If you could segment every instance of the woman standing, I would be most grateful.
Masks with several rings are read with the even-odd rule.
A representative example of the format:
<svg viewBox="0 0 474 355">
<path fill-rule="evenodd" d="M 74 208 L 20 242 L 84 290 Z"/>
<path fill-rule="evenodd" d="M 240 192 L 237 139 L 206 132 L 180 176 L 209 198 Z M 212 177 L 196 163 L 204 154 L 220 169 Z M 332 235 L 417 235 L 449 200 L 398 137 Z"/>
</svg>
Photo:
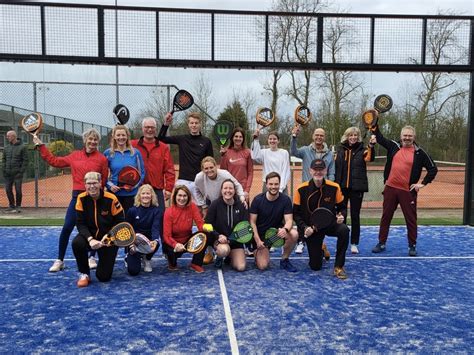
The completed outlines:
<svg viewBox="0 0 474 355">
<path fill-rule="evenodd" d="M 193 222 L 195 222 L 199 231 L 202 231 L 204 222 L 197 206 L 192 201 L 192 195 L 189 189 L 183 185 L 177 185 L 172 194 L 172 205 L 165 210 L 164 218 L 163 247 L 163 253 L 166 254 L 168 261 L 168 269 L 172 271 L 178 270 L 177 263 L 177 259 L 183 255 L 186 251 L 184 246 L 192 235 Z M 201 252 L 194 254 L 191 263 L 189 267 L 196 272 L 200 273 L 204 272 L 202 265 L 205 251 L 205 247 Z"/>
<path fill-rule="evenodd" d="M 231 266 L 238 271 L 245 271 L 246 261 L 243 244 L 228 240 L 236 224 L 242 221 L 248 221 L 249 217 L 248 210 L 236 196 L 236 188 L 234 182 L 230 179 L 225 179 L 221 186 L 221 196 L 212 202 L 206 216 L 206 223 L 213 225 L 213 231 L 209 233 L 213 240 L 208 244 L 213 244 L 218 258 L 216 259 L 215 266 L 221 269 L 223 258 L 230 254 Z"/>
<path fill-rule="evenodd" d="M 351 251 L 354 255 L 359 253 L 358 247 L 360 236 L 360 213 L 364 192 L 368 192 L 368 184 L 366 162 L 370 161 L 374 161 L 375 155 L 374 147 L 376 143 L 375 135 L 371 137 L 367 148 L 363 146 L 359 128 L 355 127 L 349 127 L 344 133 L 341 139 L 341 144 L 338 149 L 335 162 L 336 170 L 335 182 L 339 184 L 342 190 L 344 197 L 344 203 L 350 202 L 351 230 Z"/>
<path fill-rule="evenodd" d="M 111 135 L 111 142 L 110 147 L 103 152 L 108 161 L 109 171 L 109 176 L 106 185 L 107 189 L 116 195 L 124 209 L 125 213 L 134 205 L 134 198 L 137 193 L 139 186 L 142 184 L 145 177 L 145 169 L 143 160 L 140 151 L 132 147 L 130 139 L 130 131 L 125 125 L 118 125 L 113 128 Z M 140 173 L 140 180 L 136 185 L 130 188 L 125 188 L 119 185 L 118 178 L 121 170 L 128 166 L 136 168 Z"/>
<path fill-rule="evenodd" d="M 269 148 L 261 149 L 258 138 L 260 133 L 258 128 L 253 135 L 254 139 L 252 143 L 251 152 L 252 159 L 256 162 L 262 164 L 263 166 L 262 180 L 263 184 L 262 192 L 266 192 L 265 177 L 272 172 L 276 172 L 281 176 L 280 192 L 288 195 L 288 191 L 287 186 L 290 179 L 290 160 L 288 151 L 278 148 L 279 141 L 280 141 L 278 133 L 275 131 L 269 133 L 268 138 L 268 142 Z"/>
<path fill-rule="evenodd" d="M 220 168 L 226 170 L 231 173 L 243 187 L 244 191 L 244 196 L 248 204 L 249 202 L 249 195 L 253 179 L 253 163 L 250 149 L 247 148 L 245 142 L 245 133 L 243 129 L 238 127 L 233 130 L 230 141 L 229 147 L 221 149 L 222 156 L 220 164 Z"/>
<path fill-rule="evenodd" d="M 158 206 L 158 199 L 151 185 L 145 184 L 140 187 L 134 199 L 134 205 L 126 212 L 126 221 L 132 225 L 136 233 L 141 233 L 150 240 L 155 240 L 158 244 L 160 240 L 160 232 L 162 216 L 162 211 Z M 138 275 L 141 269 L 142 260 L 144 265 L 144 272 L 152 272 L 151 260 L 159 245 L 159 243 L 154 252 L 144 255 L 138 252 L 134 252 L 134 248 L 129 248 L 126 258 L 127 265 L 127 269 L 130 275 L 134 276 Z"/>
<path fill-rule="evenodd" d="M 65 266 L 64 259 L 70 235 L 75 227 L 76 221 L 76 215 L 75 206 L 77 201 L 77 197 L 80 193 L 85 191 L 84 178 L 85 174 L 89 172 L 97 172 L 101 174 L 102 178 L 102 186 L 104 186 L 108 172 L 108 167 L 107 160 L 103 154 L 98 151 L 98 146 L 100 139 L 100 134 L 95 128 L 91 128 L 83 132 L 82 136 L 84 145 L 83 149 L 74 151 L 69 155 L 62 157 L 55 157 L 37 136 L 33 136 L 33 141 L 37 147 L 43 160 L 44 160 L 50 165 L 57 168 L 71 168 L 71 174 L 73 181 L 73 186 L 72 197 L 67 210 L 63 227 L 61 231 L 59 239 L 58 258 L 49 269 L 49 272 L 57 272 L 63 270 Z"/>
</svg>

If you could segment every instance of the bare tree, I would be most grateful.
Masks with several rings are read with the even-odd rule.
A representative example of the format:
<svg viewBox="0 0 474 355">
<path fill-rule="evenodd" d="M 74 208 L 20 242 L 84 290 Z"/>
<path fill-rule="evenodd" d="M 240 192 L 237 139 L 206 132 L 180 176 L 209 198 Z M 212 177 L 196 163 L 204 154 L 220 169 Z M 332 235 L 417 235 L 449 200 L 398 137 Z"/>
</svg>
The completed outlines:
<svg viewBox="0 0 474 355">
<path fill-rule="evenodd" d="M 415 108 L 417 136 L 422 139 L 428 139 L 437 133 L 440 123 L 439 121 L 443 119 L 442 111 L 452 101 L 467 94 L 466 90 L 460 88 L 456 86 L 459 76 L 446 73 L 422 73 L 422 86 L 417 95 L 418 102 L 412 106 Z M 468 26 L 468 22 L 457 21 L 449 19 L 433 19 L 428 22 L 427 31 L 427 60 L 433 64 L 455 64 L 468 58 L 467 48 L 462 47 L 457 36 L 464 26 Z"/>
<path fill-rule="evenodd" d="M 355 73 L 347 71 L 338 71 L 334 70 L 323 73 L 323 79 L 321 87 L 325 89 L 325 94 L 323 98 L 329 119 L 325 127 L 327 131 L 328 139 L 331 143 L 336 144 L 346 128 L 354 124 L 348 111 L 343 110 L 345 104 L 347 108 L 355 106 L 352 100 L 356 94 L 361 94 L 362 86 Z M 357 43 L 354 39 L 354 29 L 349 20 L 342 18 L 333 18 L 325 22 L 323 47 L 330 57 L 331 63 L 337 63 L 345 60 L 344 56 L 356 47 Z"/>
<path fill-rule="evenodd" d="M 196 78 L 193 83 L 193 95 L 195 102 L 198 106 L 197 111 L 202 112 L 202 126 L 206 132 L 209 131 L 211 125 L 209 125 L 209 118 L 214 116 L 216 111 L 216 106 L 215 102 L 212 97 L 213 93 L 213 89 L 212 84 L 208 76 L 207 77 L 202 71 Z"/>
</svg>

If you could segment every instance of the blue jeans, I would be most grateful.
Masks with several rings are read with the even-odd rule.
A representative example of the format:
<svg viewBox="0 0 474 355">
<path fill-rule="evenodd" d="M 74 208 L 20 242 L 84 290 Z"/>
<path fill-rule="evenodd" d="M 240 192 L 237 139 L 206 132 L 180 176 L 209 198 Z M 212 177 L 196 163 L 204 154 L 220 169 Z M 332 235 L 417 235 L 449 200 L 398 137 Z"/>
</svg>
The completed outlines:
<svg viewBox="0 0 474 355">
<path fill-rule="evenodd" d="M 83 191 L 74 190 L 72 193 L 72 197 L 65 216 L 65 221 L 59 237 L 59 242 L 58 259 L 64 260 L 65 255 L 67 248 L 70 236 L 76 224 L 76 212 L 75 207 L 77 200 L 77 196 Z"/>
</svg>

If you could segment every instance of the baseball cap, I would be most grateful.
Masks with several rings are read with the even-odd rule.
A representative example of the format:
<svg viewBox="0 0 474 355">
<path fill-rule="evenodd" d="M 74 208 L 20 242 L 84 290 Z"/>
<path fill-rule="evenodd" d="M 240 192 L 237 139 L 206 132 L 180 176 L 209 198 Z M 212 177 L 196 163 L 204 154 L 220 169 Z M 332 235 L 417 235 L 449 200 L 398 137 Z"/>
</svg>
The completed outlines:
<svg viewBox="0 0 474 355">
<path fill-rule="evenodd" d="M 326 165 L 324 160 L 322 159 L 314 159 L 311 163 L 310 167 L 314 170 L 322 170 L 326 168 Z"/>
</svg>

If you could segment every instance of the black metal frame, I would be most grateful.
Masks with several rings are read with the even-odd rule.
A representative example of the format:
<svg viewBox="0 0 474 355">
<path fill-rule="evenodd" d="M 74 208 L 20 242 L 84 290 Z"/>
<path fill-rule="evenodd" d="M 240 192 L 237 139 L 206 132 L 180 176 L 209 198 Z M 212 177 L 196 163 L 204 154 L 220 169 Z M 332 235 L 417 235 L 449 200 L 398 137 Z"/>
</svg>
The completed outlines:
<svg viewBox="0 0 474 355">
<path fill-rule="evenodd" d="M 211 68 L 267 69 L 302 70 L 320 70 L 410 72 L 433 72 L 470 73 L 469 128 L 467 153 L 465 194 L 463 223 L 474 225 L 473 169 L 474 165 L 474 124 L 472 117 L 474 110 L 473 92 L 474 86 L 474 16 L 455 16 L 364 14 L 316 13 L 318 14 L 277 12 L 183 9 L 118 6 L 109 6 L 78 4 L 48 3 L 0 0 L 0 4 L 36 6 L 40 6 L 41 26 L 41 55 L 0 53 L 0 61 L 27 62 L 71 63 L 139 66 L 186 67 Z M 98 56 L 92 57 L 47 55 L 46 50 L 45 7 L 84 8 L 97 9 L 98 41 Z M 156 12 L 156 58 L 152 59 L 137 58 L 105 57 L 104 10 L 145 11 Z M 211 60 L 188 60 L 160 59 L 159 35 L 160 31 L 159 16 L 160 12 L 191 13 L 210 14 L 211 22 Z M 215 61 L 215 32 L 214 19 L 216 14 L 245 15 L 252 16 L 259 15 L 265 17 L 265 61 Z M 269 16 L 276 16 L 313 17 L 317 19 L 317 42 L 316 61 L 304 63 L 296 62 L 288 62 L 278 63 L 269 61 Z M 383 18 L 392 19 L 421 19 L 423 24 L 420 53 L 421 63 L 417 64 L 382 64 L 374 63 L 375 20 Z M 370 18 L 370 26 L 369 63 L 339 63 L 323 62 L 323 42 L 324 18 L 336 18 Z M 466 20 L 470 22 L 470 40 L 468 53 L 469 59 L 467 64 L 456 65 L 436 65 L 426 64 L 426 49 L 427 23 L 429 19 L 446 20 Z"/>
</svg>

